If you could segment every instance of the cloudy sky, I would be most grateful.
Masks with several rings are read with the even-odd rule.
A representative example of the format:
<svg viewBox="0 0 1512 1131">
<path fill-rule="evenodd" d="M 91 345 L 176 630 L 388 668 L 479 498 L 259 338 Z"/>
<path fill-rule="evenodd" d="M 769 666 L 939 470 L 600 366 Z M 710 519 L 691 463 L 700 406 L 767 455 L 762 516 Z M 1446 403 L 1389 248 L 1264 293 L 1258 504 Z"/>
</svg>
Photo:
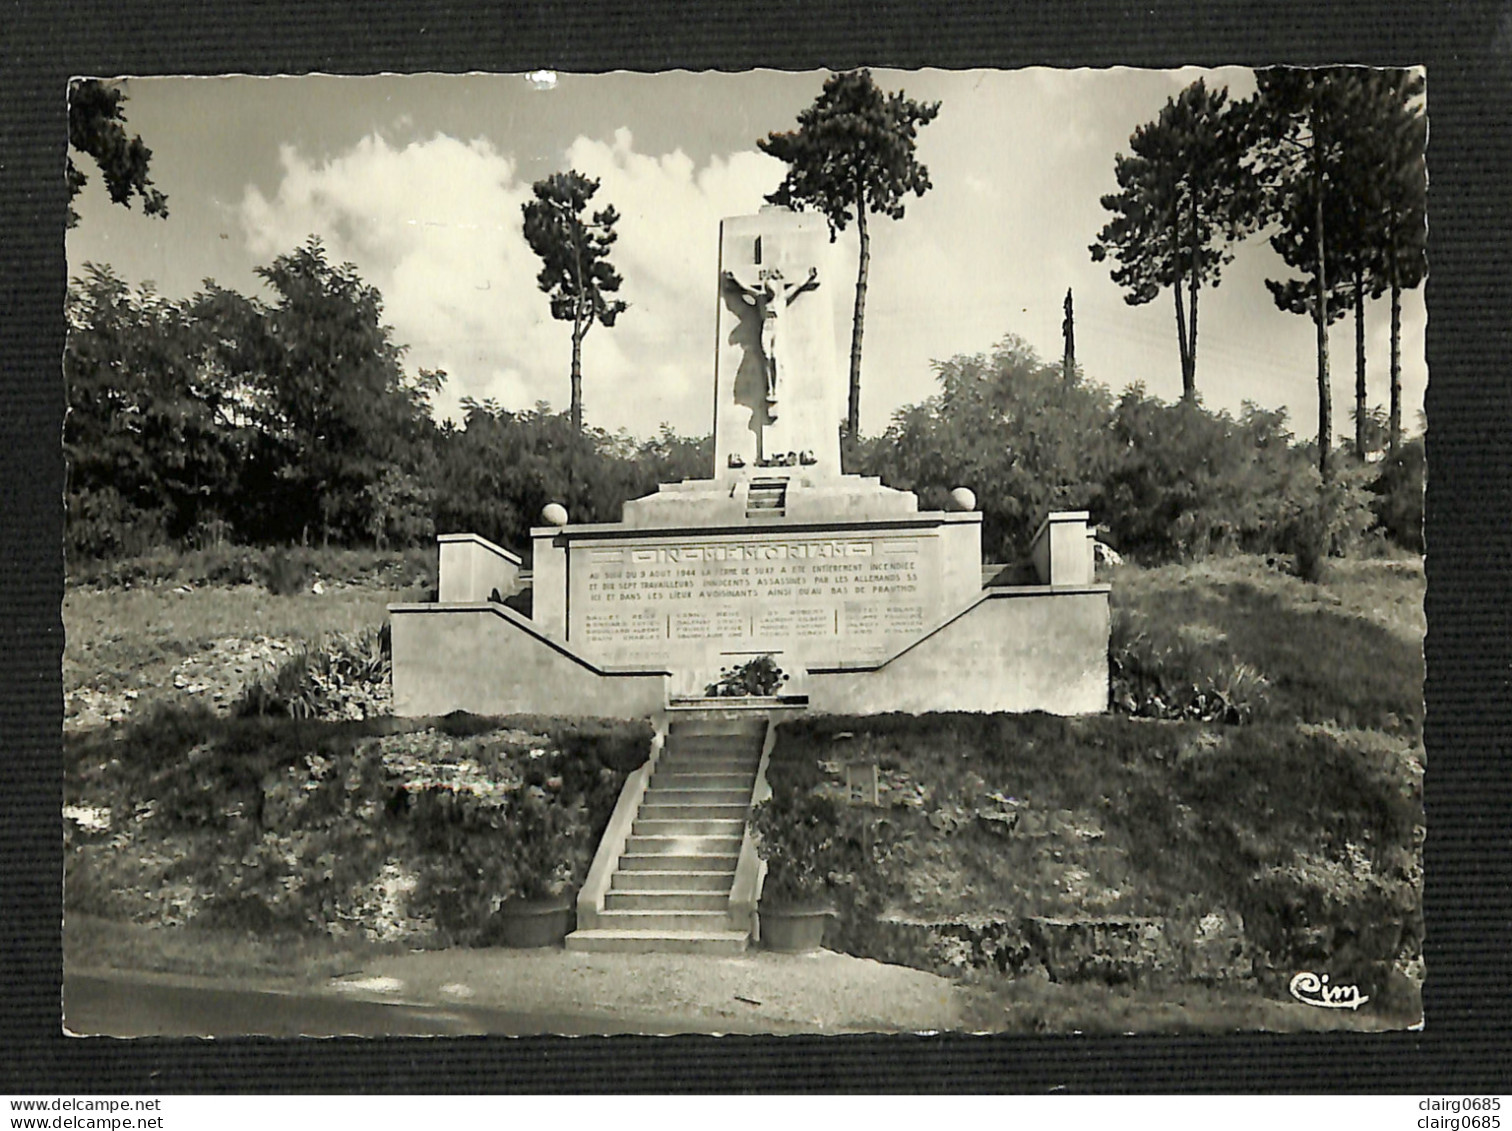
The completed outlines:
<svg viewBox="0 0 1512 1131">
<path fill-rule="evenodd" d="M 755 138 L 789 127 L 820 90 L 823 73 L 561 75 L 548 90 L 520 75 L 144 79 L 127 81 L 129 127 L 153 149 L 152 178 L 170 199 L 166 222 L 109 205 L 95 173 L 75 205 L 83 220 L 67 237 L 71 275 L 93 260 L 175 298 L 194 292 L 207 277 L 247 293 L 263 293 L 253 269 L 318 234 L 337 261 L 351 261 L 380 291 L 409 368 L 443 368 L 449 376 L 436 411 L 454 417 L 462 397 L 494 398 L 508 407 L 567 403 L 570 336 L 534 285 L 538 264 L 521 236 L 521 207 L 534 180 L 570 166 L 603 182 L 594 204 L 612 203 L 622 215 L 614 257 L 630 307 L 613 329 L 596 328 L 584 342 L 584 416 L 596 426 L 650 436 L 663 421 L 690 435 L 710 429 L 719 218 L 756 211 L 781 179 L 782 165 L 756 150 Z M 987 350 L 1009 332 L 1058 359 L 1063 295 L 1075 290 L 1077 359 L 1088 376 L 1117 390 L 1139 381 L 1153 394 L 1174 400 L 1181 386 L 1171 298 L 1133 308 L 1086 250 L 1108 217 L 1099 197 L 1115 189 L 1114 160 L 1135 130 L 1200 73 L 1238 98 L 1254 89 L 1249 71 L 875 71 L 882 86 L 943 105 L 918 142 L 936 188 L 908 204 L 905 220 L 874 223 L 863 366 L 863 431 L 880 432 L 897 408 L 934 392 L 932 361 Z M 1310 322 L 1275 310 L 1262 280 L 1287 271 L 1262 240 L 1252 240 L 1200 305 L 1198 387 L 1207 406 L 1237 411 L 1244 401 L 1287 409 L 1298 435 L 1316 431 L 1315 348 Z M 1405 296 L 1403 318 L 1404 423 L 1415 429 L 1426 382 L 1422 289 Z M 1335 427 L 1348 432 L 1354 382 L 1352 321 L 1333 328 Z M 1370 401 L 1387 401 L 1388 311 L 1384 299 L 1367 312 Z M 840 234 L 835 265 L 846 281 L 832 295 L 839 343 L 847 343 L 856 253 L 854 230 Z"/>
</svg>

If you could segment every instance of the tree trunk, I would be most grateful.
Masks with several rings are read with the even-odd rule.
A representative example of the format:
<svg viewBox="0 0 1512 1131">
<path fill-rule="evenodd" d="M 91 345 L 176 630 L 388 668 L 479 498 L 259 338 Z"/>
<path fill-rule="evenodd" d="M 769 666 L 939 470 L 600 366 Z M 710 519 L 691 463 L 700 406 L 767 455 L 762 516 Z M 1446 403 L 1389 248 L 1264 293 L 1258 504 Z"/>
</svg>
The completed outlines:
<svg viewBox="0 0 1512 1131">
<path fill-rule="evenodd" d="M 849 378 L 846 429 L 849 447 L 853 450 L 859 438 L 861 364 L 865 301 L 869 264 L 869 236 L 866 224 L 866 203 L 863 194 L 858 194 L 857 207 L 859 246 L 859 258 L 855 297 Z"/>
<path fill-rule="evenodd" d="M 1183 401 L 1190 401 L 1192 393 L 1189 377 L 1190 371 L 1188 352 L 1189 347 L 1182 293 L 1182 282 L 1179 275 L 1173 287 L 1183 388 Z"/>
<path fill-rule="evenodd" d="M 1190 303 L 1188 333 L 1189 337 L 1183 386 L 1183 398 L 1191 403 L 1196 403 L 1195 373 L 1197 344 L 1197 327 L 1199 282 L 1194 269 L 1189 284 Z"/>
<path fill-rule="evenodd" d="M 1356 378 L 1355 387 L 1355 457 L 1362 462 L 1366 459 L 1365 443 L 1366 419 L 1366 358 L 1364 320 L 1363 267 L 1356 263 L 1354 271 L 1354 301 Z"/>
<path fill-rule="evenodd" d="M 1315 238 L 1315 295 L 1314 312 L 1317 340 L 1317 377 L 1319 401 L 1318 441 L 1320 474 L 1326 481 L 1329 476 L 1329 457 L 1331 441 L 1331 394 L 1327 334 L 1328 314 L 1325 253 L 1323 181 L 1320 144 L 1314 131 L 1313 140 L 1314 150 Z"/>
<path fill-rule="evenodd" d="M 1196 403 L 1195 372 L 1197 349 L 1197 326 L 1200 279 L 1198 268 L 1199 251 L 1196 196 L 1194 192 L 1191 196 L 1191 257 L 1189 280 L 1189 304 L 1188 347 L 1186 353 L 1186 368 L 1183 379 L 1183 398 L 1190 403 Z"/>
<path fill-rule="evenodd" d="M 571 391 L 570 414 L 571 429 L 574 436 L 582 435 L 582 389 L 581 366 L 581 341 L 587 330 L 575 323 L 572 338 Z"/>
<path fill-rule="evenodd" d="M 1397 456 L 1401 440 L 1400 340 L 1400 286 L 1397 278 L 1395 249 L 1391 246 L 1390 255 L 1391 288 L 1390 366 L 1389 452 L 1393 458 Z"/>
</svg>

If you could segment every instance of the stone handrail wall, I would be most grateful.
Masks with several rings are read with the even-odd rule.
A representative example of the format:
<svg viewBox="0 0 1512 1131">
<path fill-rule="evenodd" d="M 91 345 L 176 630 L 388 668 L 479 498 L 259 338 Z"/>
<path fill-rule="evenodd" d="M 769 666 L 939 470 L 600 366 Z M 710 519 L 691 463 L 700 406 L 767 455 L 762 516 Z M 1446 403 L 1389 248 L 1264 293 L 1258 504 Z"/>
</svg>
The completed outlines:
<svg viewBox="0 0 1512 1131">
<path fill-rule="evenodd" d="M 491 593 L 497 591 L 501 599 L 511 596 L 520 588 L 521 558 L 475 533 L 438 535 L 438 600 L 443 603 L 488 601 Z"/>
<path fill-rule="evenodd" d="M 598 847 L 586 878 L 577 898 L 577 928 L 581 930 L 597 928 L 611 880 L 619 859 L 622 854 L 665 742 L 666 734 L 665 723 L 661 723 L 653 736 L 647 761 L 628 776 Z"/>
<path fill-rule="evenodd" d="M 855 714 L 944 711 L 1017 712 L 1039 710 L 1062 715 L 1093 714 L 1108 709 L 1109 586 L 1095 585 L 991 589 L 892 657 L 876 664 L 809 668 L 810 708 L 818 713 Z"/>
<path fill-rule="evenodd" d="M 523 713 L 629 718 L 651 717 L 666 709 L 666 669 L 605 668 L 578 653 L 566 643 L 543 632 L 537 623 L 506 606 L 484 602 L 395 604 L 388 607 L 391 627 L 394 712 L 399 717 L 439 716 L 458 710 L 491 716 Z"/>
<path fill-rule="evenodd" d="M 766 869 L 756 850 L 749 820 L 743 834 L 729 901 L 729 913 L 732 929 L 751 931 L 753 941 L 759 941 L 759 917 L 757 911 Z M 772 793 L 766 777 L 771 752 L 775 744 L 777 727 L 769 718 L 751 799 L 752 807 L 769 798 Z"/>
</svg>

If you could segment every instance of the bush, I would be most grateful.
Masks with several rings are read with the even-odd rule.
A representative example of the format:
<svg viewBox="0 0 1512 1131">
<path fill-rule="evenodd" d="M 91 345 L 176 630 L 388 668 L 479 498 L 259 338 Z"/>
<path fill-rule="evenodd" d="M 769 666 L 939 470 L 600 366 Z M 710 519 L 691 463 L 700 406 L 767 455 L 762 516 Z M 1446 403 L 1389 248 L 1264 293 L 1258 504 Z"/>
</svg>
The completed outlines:
<svg viewBox="0 0 1512 1131">
<path fill-rule="evenodd" d="M 1372 521 L 1367 483 L 1370 472 L 1344 453 L 1336 453 L 1329 480 L 1325 482 L 1314 473 L 1312 490 L 1292 503 L 1292 512 L 1280 527 L 1279 551 L 1293 555 L 1296 575 L 1313 584 L 1323 580 L 1328 559 L 1358 549 Z"/>
<path fill-rule="evenodd" d="M 269 593 L 280 596 L 286 596 L 301 592 L 308 588 L 313 578 L 314 568 L 309 554 L 297 548 L 289 549 L 277 548 L 269 555 L 264 568 L 264 580 Z"/>
<path fill-rule="evenodd" d="M 1110 638 L 1110 701 L 1113 710 L 1137 717 L 1161 719 L 1191 719 L 1232 724 L 1249 723 L 1264 706 L 1269 681 L 1256 667 L 1242 661 L 1204 656 L 1178 636 L 1157 644 L 1148 624 L 1121 608 L 1113 616 Z"/>
<path fill-rule="evenodd" d="M 1137 386 L 1122 395 L 1111 424 L 1120 455 L 1104 483 L 1094 508 L 1108 528 L 1110 541 L 1121 552 L 1147 562 L 1192 560 L 1213 553 L 1237 550 L 1278 551 L 1277 536 L 1316 490 L 1318 478 L 1304 450 L 1293 448 L 1284 415 L 1247 406 L 1238 420 L 1184 401 L 1169 405 L 1149 397 Z"/>
<path fill-rule="evenodd" d="M 351 635 L 335 634 L 313 651 L 302 651 L 281 666 L 268 680 L 258 679 L 246 685 L 232 712 L 239 717 L 276 715 L 299 719 L 355 720 L 390 714 L 391 645 L 388 625 Z"/>
<path fill-rule="evenodd" d="M 862 447 L 860 471 L 881 477 L 891 487 L 918 492 L 922 506 L 946 508 L 950 489 L 964 485 L 974 489 L 983 513 L 982 550 L 990 561 L 1013 561 L 1027 553 L 1030 538 L 1048 510 L 1086 508 L 1094 502 L 1115 453 L 1110 443 L 1110 396 L 1101 384 L 1078 381 L 1067 384 L 1058 365 L 1045 364 L 1025 341 L 1009 334 L 990 355 L 958 356 L 935 366 L 941 392 L 922 403 L 900 409 L 885 434 Z"/>
<path fill-rule="evenodd" d="M 66 499 L 65 552 L 70 572 L 86 568 L 90 560 L 142 554 L 166 541 L 166 508 L 147 510 L 128 502 L 115 488 L 102 487 L 94 490 L 70 492 Z"/>
<path fill-rule="evenodd" d="M 754 808 L 751 819 L 757 852 L 768 865 L 761 898 L 774 904 L 806 906 L 829 906 L 837 877 L 854 871 L 858 861 L 857 845 L 842 826 L 841 808 L 833 797 L 783 784 L 783 789 L 774 788 L 772 796 Z"/>
<path fill-rule="evenodd" d="M 1417 437 L 1402 444 L 1396 457 L 1388 457 L 1371 489 L 1374 495 L 1371 504 L 1378 528 L 1396 544 L 1416 553 L 1424 550 L 1423 528 L 1425 465 L 1423 437 Z"/>
</svg>

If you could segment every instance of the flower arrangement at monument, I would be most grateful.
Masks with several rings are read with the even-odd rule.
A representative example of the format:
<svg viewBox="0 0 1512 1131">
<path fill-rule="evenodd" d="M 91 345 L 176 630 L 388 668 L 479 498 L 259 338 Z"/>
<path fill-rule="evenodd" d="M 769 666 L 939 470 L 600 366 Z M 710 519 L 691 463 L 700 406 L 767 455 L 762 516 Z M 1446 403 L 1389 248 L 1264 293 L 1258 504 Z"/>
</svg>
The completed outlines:
<svg viewBox="0 0 1512 1131">
<path fill-rule="evenodd" d="M 775 696 L 789 677 L 776 663 L 775 659 L 768 653 L 739 664 L 722 669 L 719 679 L 706 685 L 705 695 L 710 697 Z"/>
</svg>

